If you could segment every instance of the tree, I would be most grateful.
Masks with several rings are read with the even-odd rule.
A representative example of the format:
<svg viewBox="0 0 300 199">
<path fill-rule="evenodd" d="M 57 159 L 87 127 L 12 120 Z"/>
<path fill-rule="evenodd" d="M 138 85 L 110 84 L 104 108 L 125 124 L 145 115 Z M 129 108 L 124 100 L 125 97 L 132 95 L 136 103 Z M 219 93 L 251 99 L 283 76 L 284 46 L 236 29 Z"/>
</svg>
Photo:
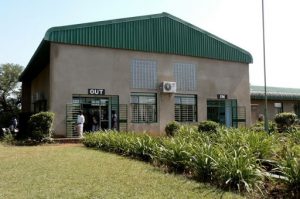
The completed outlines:
<svg viewBox="0 0 300 199">
<path fill-rule="evenodd" d="M 23 70 L 23 67 L 17 64 L 7 63 L 5 64 L 1 64 L 0 69 L 0 112 L 8 112 L 17 109 L 17 102 L 20 101 L 21 92 L 19 82 L 18 84 L 18 79 L 20 75 Z"/>
</svg>

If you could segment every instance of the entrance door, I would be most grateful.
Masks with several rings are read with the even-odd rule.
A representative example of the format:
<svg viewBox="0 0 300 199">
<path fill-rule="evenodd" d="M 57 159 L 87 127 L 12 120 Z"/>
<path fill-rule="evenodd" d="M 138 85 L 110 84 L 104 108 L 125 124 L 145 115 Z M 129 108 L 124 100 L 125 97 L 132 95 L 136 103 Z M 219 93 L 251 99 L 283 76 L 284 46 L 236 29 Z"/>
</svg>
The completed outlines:
<svg viewBox="0 0 300 199">
<path fill-rule="evenodd" d="M 236 114 L 236 109 L 237 101 L 235 100 L 208 100 L 207 103 L 207 120 L 215 121 L 216 122 L 224 125 L 228 127 L 236 127 L 235 123 L 233 122 L 233 118 Z"/>
<path fill-rule="evenodd" d="M 110 129 L 111 117 L 110 118 L 111 107 L 108 98 L 100 98 L 98 99 L 90 100 L 90 103 L 88 103 L 82 104 L 82 107 L 83 113 L 85 117 L 84 131 L 93 131 Z"/>
<path fill-rule="evenodd" d="M 113 128 L 119 131 L 119 120 L 117 119 L 113 120 L 112 118 L 119 118 L 119 96 L 91 96 L 73 95 L 73 104 L 67 106 L 72 108 L 67 108 L 67 113 L 70 112 L 68 117 L 67 127 L 68 133 L 73 126 L 76 125 L 76 119 L 80 109 L 82 110 L 85 117 L 84 131 L 87 132 L 100 130 L 104 130 Z M 75 111 L 68 111 L 68 109 L 73 110 L 72 107 L 78 107 Z M 72 131 L 68 134 L 73 134 Z"/>
</svg>

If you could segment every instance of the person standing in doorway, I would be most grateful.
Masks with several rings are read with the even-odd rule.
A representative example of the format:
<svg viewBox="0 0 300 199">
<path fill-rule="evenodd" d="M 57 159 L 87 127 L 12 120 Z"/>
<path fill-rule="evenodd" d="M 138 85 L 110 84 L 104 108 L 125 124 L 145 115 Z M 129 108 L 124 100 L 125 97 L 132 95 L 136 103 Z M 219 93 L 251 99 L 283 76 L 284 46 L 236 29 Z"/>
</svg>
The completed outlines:
<svg viewBox="0 0 300 199">
<path fill-rule="evenodd" d="M 111 118 L 112 117 L 111 121 L 112 125 L 111 126 L 113 130 L 117 130 L 117 125 L 118 127 L 117 122 L 117 115 L 115 111 L 113 109 L 112 114 Z"/>
<path fill-rule="evenodd" d="M 84 137 L 83 136 L 83 126 L 85 122 L 85 118 L 82 111 L 80 111 L 78 116 L 77 117 L 77 131 L 80 138 Z"/>
<path fill-rule="evenodd" d="M 92 118 L 92 131 L 96 131 L 99 130 L 98 121 L 97 117 L 94 115 Z"/>
</svg>

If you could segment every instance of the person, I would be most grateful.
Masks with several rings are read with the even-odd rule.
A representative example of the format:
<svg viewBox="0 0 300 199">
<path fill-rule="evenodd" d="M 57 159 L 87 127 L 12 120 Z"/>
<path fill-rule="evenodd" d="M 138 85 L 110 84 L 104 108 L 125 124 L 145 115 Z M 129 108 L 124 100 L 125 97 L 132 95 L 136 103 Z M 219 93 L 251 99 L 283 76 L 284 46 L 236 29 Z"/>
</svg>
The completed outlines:
<svg viewBox="0 0 300 199">
<path fill-rule="evenodd" d="M 11 132 L 16 132 L 17 131 L 17 127 L 18 123 L 17 118 L 14 116 L 11 120 L 11 124 L 9 128 Z"/>
<path fill-rule="evenodd" d="M 115 111 L 113 109 L 112 114 L 112 129 L 117 130 L 117 115 Z"/>
<path fill-rule="evenodd" d="M 93 115 L 92 120 L 92 131 L 96 131 L 99 130 L 98 123 L 98 121 L 95 115 L 94 117 Z"/>
<path fill-rule="evenodd" d="M 85 122 L 85 118 L 82 111 L 80 111 L 78 116 L 77 117 L 77 129 L 78 135 L 81 139 L 83 136 L 83 126 Z"/>
<path fill-rule="evenodd" d="M 264 121 L 264 115 L 263 114 L 259 114 L 258 119 L 259 123 L 260 122 Z"/>
</svg>

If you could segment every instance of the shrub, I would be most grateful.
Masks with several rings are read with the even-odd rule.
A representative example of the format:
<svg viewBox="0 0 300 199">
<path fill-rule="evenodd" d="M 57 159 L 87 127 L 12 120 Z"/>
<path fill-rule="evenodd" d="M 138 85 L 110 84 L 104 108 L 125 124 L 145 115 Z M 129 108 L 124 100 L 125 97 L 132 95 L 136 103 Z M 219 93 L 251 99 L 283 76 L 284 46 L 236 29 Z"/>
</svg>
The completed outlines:
<svg viewBox="0 0 300 199">
<path fill-rule="evenodd" d="M 247 147 L 243 147 L 232 149 L 228 149 L 221 145 L 216 147 L 216 154 L 214 158 L 214 166 L 215 170 L 213 178 L 214 178 L 219 186 L 226 188 L 236 189 L 240 191 L 244 191 L 245 190 L 249 192 L 254 190 L 255 188 L 259 188 L 263 180 L 263 176 L 261 172 L 259 172 L 259 167 L 256 162 L 256 158 L 249 152 Z"/>
<path fill-rule="evenodd" d="M 198 131 L 201 132 L 210 132 L 214 133 L 217 132 L 217 128 L 219 127 L 219 124 L 213 121 L 203 121 L 199 123 L 198 127 Z"/>
<path fill-rule="evenodd" d="M 250 127 L 250 129 L 256 132 L 260 132 L 265 131 L 264 125 L 264 121 L 260 121 L 256 123 Z M 276 123 L 275 123 L 272 121 L 268 121 L 269 133 L 275 133 L 277 130 Z"/>
<path fill-rule="evenodd" d="M 103 150 L 117 153 L 122 155 L 131 156 L 140 159 L 150 161 L 153 157 L 154 151 L 156 147 L 160 142 L 158 138 L 154 138 L 148 135 L 144 134 L 139 135 L 132 133 L 128 133 L 112 131 L 100 131 L 96 133 L 87 133 L 83 141 L 84 146 L 96 148 Z"/>
<path fill-rule="evenodd" d="M 30 137 L 32 139 L 40 142 L 50 138 L 51 137 L 52 129 L 51 130 L 53 123 L 54 117 L 54 113 L 50 112 L 41 112 L 31 116 L 29 122 L 29 126 L 31 133 Z"/>
<path fill-rule="evenodd" d="M 203 140 L 203 143 L 200 143 L 192 148 L 192 158 L 191 167 L 193 171 L 195 176 L 201 181 L 208 182 L 212 180 L 212 176 L 215 171 L 213 165 L 213 158 L 215 157 L 214 153 L 215 151 L 212 145 L 208 143 Z"/>
<path fill-rule="evenodd" d="M 4 131 L 3 137 L 1 139 L 2 142 L 6 144 L 10 144 L 8 145 L 13 144 L 14 144 L 15 140 L 13 135 L 10 131 L 9 128 L 5 133 Z"/>
<path fill-rule="evenodd" d="M 185 142 L 185 140 L 180 138 L 176 139 L 171 138 L 173 139 L 164 139 L 161 144 L 157 149 L 155 152 L 154 156 L 156 161 L 164 165 L 168 166 L 168 168 L 171 172 L 173 170 L 177 172 L 182 172 L 187 169 L 188 169 L 192 157 L 190 152 L 191 150 L 191 145 Z"/>
<path fill-rule="evenodd" d="M 278 131 L 281 132 L 288 131 L 292 130 L 292 128 L 297 118 L 297 116 L 296 114 L 287 112 L 283 112 L 283 113 L 276 114 L 276 115 L 274 119 L 277 125 Z"/>
<path fill-rule="evenodd" d="M 280 165 L 279 164 L 279 168 L 282 174 L 286 177 L 286 181 L 290 189 L 297 192 L 294 194 L 300 194 L 299 189 L 300 191 L 300 158 L 299 149 L 295 148 L 293 148 L 287 147 L 289 148 L 284 148 L 286 149 L 281 161 L 279 161 Z"/>
<path fill-rule="evenodd" d="M 174 121 L 173 121 L 169 123 L 168 123 L 165 128 L 165 133 L 166 131 L 167 136 L 171 136 L 173 137 L 180 128 L 180 124 L 178 122 Z"/>
</svg>

